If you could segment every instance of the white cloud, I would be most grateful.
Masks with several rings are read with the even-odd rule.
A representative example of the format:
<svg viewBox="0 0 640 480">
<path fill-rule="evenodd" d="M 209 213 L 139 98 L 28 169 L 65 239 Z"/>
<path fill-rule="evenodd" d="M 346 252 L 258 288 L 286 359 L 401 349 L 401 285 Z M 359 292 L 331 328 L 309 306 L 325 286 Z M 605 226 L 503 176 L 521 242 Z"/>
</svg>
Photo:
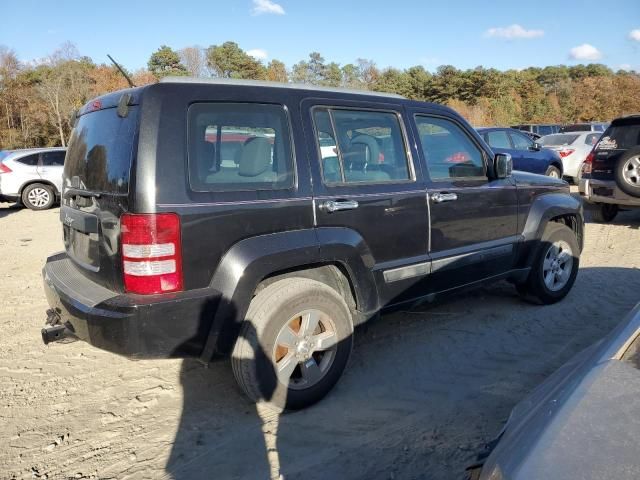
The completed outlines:
<svg viewBox="0 0 640 480">
<path fill-rule="evenodd" d="M 281 5 L 271 1 L 272 0 L 253 0 L 253 7 L 251 11 L 251 15 L 271 14 L 284 15 L 285 11 Z"/>
<path fill-rule="evenodd" d="M 620 64 L 618 67 L 619 70 L 630 71 L 632 70 L 632 66 L 630 64 L 626 63 L 624 64 Z"/>
<path fill-rule="evenodd" d="M 632 40 L 640 42 L 640 29 L 634 29 L 629 33 L 628 38 Z"/>
<path fill-rule="evenodd" d="M 570 58 L 576 60 L 598 60 L 602 57 L 602 53 L 598 49 L 591 45 L 586 43 L 575 47 L 570 50 L 569 55 Z"/>
<path fill-rule="evenodd" d="M 533 29 L 527 30 L 518 24 L 514 24 L 507 27 L 495 27 L 487 30 L 484 35 L 486 37 L 490 37 L 510 39 L 528 39 L 540 37 L 544 35 L 544 30 Z"/>
<path fill-rule="evenodd" d="M 267 58 L 268 54 L 265 50 L 261 49 L 251 49 L 246 52 L 248 55 L 258 60 L 263 60 Z"/>
</svg>

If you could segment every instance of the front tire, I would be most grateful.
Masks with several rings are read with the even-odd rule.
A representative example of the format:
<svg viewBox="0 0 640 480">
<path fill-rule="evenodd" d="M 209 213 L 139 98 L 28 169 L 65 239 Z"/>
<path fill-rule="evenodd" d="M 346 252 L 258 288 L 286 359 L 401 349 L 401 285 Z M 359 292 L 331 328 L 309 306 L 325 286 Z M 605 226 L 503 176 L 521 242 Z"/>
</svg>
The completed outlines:
<svg viewBox="0 0 640 480">
<path fill-rule="evenodd" d="M 35 183 L 27 186 L 23 191 L 21 199 L 23 204 L 28 208 L 32 210 L 45 210 L 50 208 L 53 206 L 55 199 L 55 192 L 50 186 L 39 183 Z"/>
<path fill-rule="evenodd" d="M 525 283 L 517 285 L 518 292 L 527 299 L 542 304 L 553 304 L 564 298 L 571 289 L 575 281 L 579 266 L 580 251 L 576 235 L 570 228 L 563 224 L 550 222 L 546 227 L 542 237 L 539 250 L 534 260 L 530 274 Z"/>
<path fill-rule="evenodd" d="M 351 314 L 346 302 L 334 289 L 318 281 L 302 278 L 289 278 L 274 283 L 261 290 L 252 300 L 232 354 L 232 365 L 235 378 L 245 394 L 255 402 L 267 402 L 268 406 L 277 411 L 299 409 L 312 405 L 324 397 L 336 384 L 346 367 L 353 346 L 353 328 Z"/>
</svg>

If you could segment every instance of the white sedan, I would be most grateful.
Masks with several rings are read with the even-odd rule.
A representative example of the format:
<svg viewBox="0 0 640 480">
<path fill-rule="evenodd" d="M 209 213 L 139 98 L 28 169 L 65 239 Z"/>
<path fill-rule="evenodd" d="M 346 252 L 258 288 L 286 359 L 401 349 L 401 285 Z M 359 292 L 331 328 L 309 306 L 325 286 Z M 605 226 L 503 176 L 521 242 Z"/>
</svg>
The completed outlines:
<svg viewBox="0 0 640 480">
<path fill-rule="evenodd" d="M 581 166 L 584 161 L 601 136 L 603 132 L 568 132 L 548 135 L 541 137 L 537 142 L 546 148 L 556 150 L 560 155 L 563 165 L 564 176 L 569 177 L 576 183 L 578 179 Z"/>
</svg>

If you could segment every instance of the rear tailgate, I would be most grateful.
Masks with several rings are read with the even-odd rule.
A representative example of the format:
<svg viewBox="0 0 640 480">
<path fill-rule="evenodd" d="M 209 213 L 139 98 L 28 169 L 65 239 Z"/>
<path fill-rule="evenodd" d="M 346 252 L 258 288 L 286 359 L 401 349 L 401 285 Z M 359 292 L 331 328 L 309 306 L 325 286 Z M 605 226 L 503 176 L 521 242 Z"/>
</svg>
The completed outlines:
<svg viewBox="0 0 640 480">
<path fill-rule="evenodd" d="M 632 117 L 616 120 L 604 133 L 594 149 L 594 156 L 591 175 L 593 179 L 608 180 L 615 180 L 614 170 L 619 159 L 627 150 L 638 146 L 640 141 L 640 119 Z"/>
<path fill-rule="evenodd" d="M 61 215 L 66 252 L 83 274 L 98 284 L 115 291 L 123 291 L 122 266 L 119 243 L 121 214 L 129 210 L 129 192 L 130 174 L 136 151 L 138 134 L 139 106 L 133 104 L 118 112 L 117 106 L 104 105 L 98 100 L 90 104 L 89 111 L 78 118 L 71 137 L 64 167 Z"/>
</svg>

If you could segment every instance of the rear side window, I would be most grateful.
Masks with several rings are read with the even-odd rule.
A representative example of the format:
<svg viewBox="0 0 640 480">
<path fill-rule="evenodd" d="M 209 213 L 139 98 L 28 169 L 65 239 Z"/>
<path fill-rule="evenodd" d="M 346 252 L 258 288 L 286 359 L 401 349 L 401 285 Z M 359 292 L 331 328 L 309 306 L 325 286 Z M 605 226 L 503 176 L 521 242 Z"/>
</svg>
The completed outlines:
<svg viewBox="0 0 640 480">
<path fill-rule="evenodd" d="M 314 108 L 313 115 L 320 155 L 324 184 L 376 183 L 410 181 L 411 176 L 405 144 L 398 115 L 392 112 L 325 108 Z"/>
<path fill-rule="evenodd" d="M 284 107 L 280 105 L 231 103 L 201 103 L 191 105 L 189 112 L 188 132 L 189 140 L 189 173 L 191 187 L 197 191 L 224 191 L 285 189 L 293 186 L 294 180 L 293 160 L 288 119 Z"/>
<path fill-rule="evenodd" d="M 493 148 L 511 149 L 512 147 L 506 132 L 504 131 L 490 131 L 485 134 L 485 138 L 488 144 Z"/>
<path fill-rule="evenodd" d="M 600 133 L 593 133 L 585 136 L 585 138 L 584 142 L 586 145 L 593 146 L 597 143 L 602 134 Z"/>
<path fill-rule="evenodd" d="M 44 152 L 42 155 L 42 166 L 64 166 L 65 152 L 63 151 L 56 151 L 54 152 Z"/>
<path fill-rule="evenodd" d="M 467 178 L 472 177 L 486 177 L 484 162 L 481 150 L 470 138 L 460 126 L 449 120 L 438 117 L 432 117 L 417 115 L 416 120 L 420 141 L 431 179 Z"/>
<path fill-rule="evenodd" d="M 15 160 L 18 164 L 19 163 L 30 166 L 38 166 L 39 154 L 35 153 L 37 154 L 33 154 L 22 157 Z"/>
<path fill-rule="evenodd" d="M 133 151 L 137 132 L 139 107 L 130 105 L 127 117 L 122 118 L 118 115 L 116 108 L 108 108 L 81 115 L 72 133 L 67 152 L 64 171 L 65 182 L 69 182 L 72 187 L 102 192 L 117 193 L 128 193 L 130 173 Z"/>
</svg>

